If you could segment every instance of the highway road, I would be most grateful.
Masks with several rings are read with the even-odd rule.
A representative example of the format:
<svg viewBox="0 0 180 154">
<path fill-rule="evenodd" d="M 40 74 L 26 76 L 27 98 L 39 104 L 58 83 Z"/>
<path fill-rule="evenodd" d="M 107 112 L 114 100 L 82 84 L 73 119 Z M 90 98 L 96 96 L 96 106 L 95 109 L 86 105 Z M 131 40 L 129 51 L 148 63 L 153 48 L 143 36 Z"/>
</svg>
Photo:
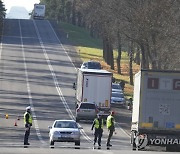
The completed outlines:
<svg viewBox="0 0 180 154">
<path fill-rule="evenodd" d="M 76 69 L 71 57 L 67 53 L 66 49 L 69 44 L 62 44 L 58 36 L 49 21 L 45 20 L 32 20 L 6 19 L 4 25 L 0 49 L 0 146 L 1 148 L 0 153 L 44 153 L 63 153 L 93 153 L 132 153 L 130 143 L 130 128 L 131 112 L 125 109 L 114 107 L 116 114 L 116 130 L 117 134 L 113 136 L 112 141 L 113 146 L 110 151 L 107 151 L 105 146 L 108 132 L 105 128 L 104 131 L 102 141 L 102 150 L 92 150 L 93 136 L 91 130 L 91 126 L 92 122 L 83 121 L 79 123 L 83 128 L 82 132 L 80 149 L 74 149 L 74 143 L 55 143 L 55 148 L 50 150 L 49 143 L 49 138 L 48 134 L 49 130 L 48 126 L 51 126 L 54 120 L 59 119 L 75 119 L 75 92 L 72 86 L 76 79 Z M 33 123 L 29 140 L 31 144 L 29 148 L 25 149 L 23 147 L 24 130 L 23 117 L 25 110 L 25 108 L 30 105 L 32 107 Z M 6 119 L 5 114 L 9 117 Z"/>
</svg>

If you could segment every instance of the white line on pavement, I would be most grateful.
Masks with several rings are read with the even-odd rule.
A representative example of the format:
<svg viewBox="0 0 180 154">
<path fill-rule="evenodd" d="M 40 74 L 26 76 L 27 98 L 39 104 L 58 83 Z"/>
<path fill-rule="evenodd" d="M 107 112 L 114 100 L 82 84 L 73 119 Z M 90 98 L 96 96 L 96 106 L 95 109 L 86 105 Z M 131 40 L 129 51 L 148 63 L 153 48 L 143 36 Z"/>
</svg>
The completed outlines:
<svg viewBox="0 0 180 154">
<path fill-rule="evenodd" d="M 35 28 L 40 44 L 41 47 L 44 53 L 44 55 L 48 64 L 48 66 L 49 68 L 54 81 L 55 86 L 58 93 L 63 104 L 71 119 L 75 119 L 75 118 L 65 99 L 63 95 L 58 82 L 57 79 L 56 75 L 53 68 L 51 64 L 51 62 L 49 58 L 46 50 L 44 46 L 43 42 L 41 38 L 36 24 L 34 20 L 33 21 Z M 85 139 L 89 141 L 89 142 L 93 142 L 92 141 L 88 135 L 83 131 L 85 130 L 83 130 L 81 131 Z M 65 52 L 66 52 L 59 39 L 58 38 L 51 25 L 50 26 L 54 33 L 57 39 Z M 74 67 L 75 68 L 74 64 L 73 64 L 71 59 L 70 58 L 67 53 L 66 53 L 69 59 L 73 65 Z M 50 25 L 49 21 L 48 22 Z"/>
<path fill-rule="evenodd" d="M 25 71 L 26 81 L 28 94 L 30 106 L 31 106 L 32 110 L 33 119 L 35 127 L 36 133 L 38 137 L 41 142 L 41 143 L 45 145 L 46 144 L 43 140 L 41 135 L 40 132 L 38 124 L 36 115 L 35 113 L 33 104 L 32 99 L 31 91 L 29 81 L 27 69 L 27 67 L 25 55 L 23 41 L 22 36 L 22 32 L 21 27 L 20 20 L 18 20 L 19 22 L 20 35 L 21 41 L 21 46 L 23 57 Z"/>
</svg>

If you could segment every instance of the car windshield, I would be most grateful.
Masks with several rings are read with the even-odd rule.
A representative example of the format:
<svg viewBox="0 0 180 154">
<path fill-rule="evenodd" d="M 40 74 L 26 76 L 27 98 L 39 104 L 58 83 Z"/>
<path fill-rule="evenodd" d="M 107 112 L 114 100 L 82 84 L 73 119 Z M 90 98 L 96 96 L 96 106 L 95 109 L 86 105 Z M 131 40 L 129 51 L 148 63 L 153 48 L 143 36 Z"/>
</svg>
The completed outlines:
<svg viewBox="0 0 180 154">
<path fill-rule="evenodd" d="M 54 128 L 78 128 L 77 124 L 75 122 L 71 121 L 57 121 L 54 126 Z"/>
<path fill-rule="evenodd" d="M 101 69 L 101 67 L 100 63 L 96 62 L 88 62 L 88 68 L 91 69 Z"/>
<path fill-rule="evenodd" d="M 112 89 L 121 89 L 121 86 L 118 84 L 112 84 Z"/>
<path fill-rule="evenodd" d="M 95 109 L 95 104 L 83 103 L 80 105 L 81 110 L 82 109 Z"/>
<path fill-rule="evenodd" d="M 112 93 L 112 97 L 115 97 L 124 98 L 124 94 L 122 93 Z"/>
</svg>

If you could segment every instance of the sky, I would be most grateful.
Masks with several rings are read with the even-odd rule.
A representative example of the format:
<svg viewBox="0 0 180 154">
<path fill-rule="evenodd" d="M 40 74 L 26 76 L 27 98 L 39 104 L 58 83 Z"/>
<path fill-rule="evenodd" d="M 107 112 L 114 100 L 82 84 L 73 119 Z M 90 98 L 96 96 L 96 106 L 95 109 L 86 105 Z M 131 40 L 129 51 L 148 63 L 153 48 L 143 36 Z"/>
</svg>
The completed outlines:
<svg viewBox="0 0 180 154">
<path fill-rule="evenodd" d="M 41 1 L 39 0 L 2 0 L 3 4 L 4 4 L 6 9 L 7 9 L 6 13 L 7 14 L 6 17 L 7 18 L 24 19 L 25 19 L 29 18 L 29 14 L 28 13 L 32 11 L 35 3 L 39 3 Z"/>
</svg>

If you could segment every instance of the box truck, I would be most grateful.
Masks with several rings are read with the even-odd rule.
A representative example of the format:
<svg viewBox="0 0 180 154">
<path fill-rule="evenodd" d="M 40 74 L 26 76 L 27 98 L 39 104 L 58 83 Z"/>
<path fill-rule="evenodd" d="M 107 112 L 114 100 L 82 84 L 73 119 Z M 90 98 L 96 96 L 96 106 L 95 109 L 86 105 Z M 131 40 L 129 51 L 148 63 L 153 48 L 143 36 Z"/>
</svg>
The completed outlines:
<svg viewBox="0 0 180 154">
<path fill-rule="evenodd" d="M 34 4 L 33 18 L 36 19 L 44 19 L 45 15 L 45 5 L 43 4 Z"/>
<path fill-rule="evenodd" d="M 112 82 L 112 73 L 105 70 L 91 69 L 78 69 L 77 74 L 76 91 L 76 95 L 77 105 L 83 102 L 88 102 L 95 103 L 99 111 L 99 115 L 100 114 L 105 117 L 107 117 L 109 113 L 110 109 L 111 90 Z"/>
<path fill-rule="evenodd" d="M 133 102 L 132 121 L 131 132 L 131 141 L 133 150 L 138 149 L 144 148 L 148 145 L 154 145 L 166 147 L 167 152 L 175 149 L 178 150 L 180 145 L 180 71 L 160 71 L 146 70 L 142 70 L 135 75 L 134 89 Z"/>
</svg>

